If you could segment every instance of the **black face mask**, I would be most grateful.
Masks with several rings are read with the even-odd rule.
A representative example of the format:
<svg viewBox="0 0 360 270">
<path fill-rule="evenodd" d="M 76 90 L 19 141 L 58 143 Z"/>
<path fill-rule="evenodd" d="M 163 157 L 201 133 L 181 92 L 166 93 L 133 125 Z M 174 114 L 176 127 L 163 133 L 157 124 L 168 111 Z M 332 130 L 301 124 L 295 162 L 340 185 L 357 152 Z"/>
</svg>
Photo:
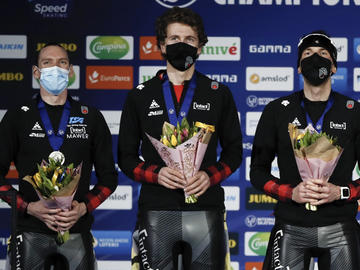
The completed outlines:
<svg viewBox="0 0 360 270">
<path fill-rule="evenodd" d="M 184 71 L 190 68 L 195 62 L 198 56 L 197 53 L 197 48 L 182 42 L 179 42 L 174 44 L 168 45 L 166 47 L 166 58 L 174 68 L 180 71 Z"/>
<path fill-rule="evenodd" d="M 331 66 L 332 64 L 330 60 L 326 58 L 320 56 L 316 53 L 315 52 L 312 56 L 305 58 L 301 61 L 301 72 L 304 77 L 308 80 L 311 85 L 318 86 L 325 82 L 331 74 L 330 75 L 331 70 Z"/>
</svg>

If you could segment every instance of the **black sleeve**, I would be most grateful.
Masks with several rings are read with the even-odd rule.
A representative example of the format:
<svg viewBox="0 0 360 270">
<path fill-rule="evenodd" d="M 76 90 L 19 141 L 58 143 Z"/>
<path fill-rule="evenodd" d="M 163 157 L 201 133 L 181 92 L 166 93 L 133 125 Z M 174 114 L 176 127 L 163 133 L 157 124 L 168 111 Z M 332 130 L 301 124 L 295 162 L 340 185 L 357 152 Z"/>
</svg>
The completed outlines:
<svg viewBox="0 0 360 270">
<path fill-rule="evenodd" d="M 112 137 L 110 131 L 102 114 L 96 109 L 94 119 L 95 123 L 94 130 L 94 137 L 92 141 L 93 155 L 95 171 L 98 181 L 94 187 L 86 196 L 85 202 L 87 206 L 88 211 L 90 212 L 100 205 L 104 201 L 109 197 L 112 192 L 116 189 L 118 181 L 117 177 L 117 173 L 115 169 L 112 148 Z"/>
<path fill-rule="evenodd" d="M 360 117 L 358 112 L 354 120 L 355 126 L 355 133 L 356 131 L 355 138 L 355 148 L 357 163 L 360 168 Z M 360 178 L 358 178 L 350 183 L 348 186 L 350 189 L 350 197 L 346 200 L 349 201 L 355 201 L 360 199 Z"/>
<path fill-rule="evenodd" d="M 211 185 L 217 184 L 224 180 L 240 166 L 242 159 L 242 154 L 243 149 L 242 144 L 242 137 L 239 119 L 237 109 L 232 95 L 229 89 L 226 86 L 223 103 L 224 105 L 221 114 L 220 124 L 218 127 L 219 141 L 222 148 L 219 161 L 205 169 L 210 178 Z"/>
<path fill-rule="evenodd" d="M 137 108 L 134 96 L 129 93 L 125 102 L 122 113 L 118 141 L 118 164 L 124 174 L 135 181 L 142 182 L 157 183 L 158 173 L 160 166 L 152 164 L 148 161 L 141 160 L 139 156 L 139 149 L 141 141 L 141 135 L 140 120 L 136 108 Z"/>
<path fill-rule="evenodd" d="M 16 129 L 15 123 L 19 122 L 19 116 L 13 111 L 8 111 L 4 116 L 0 124 L 0 191 L 14 191 L 17 195 L 17 208 L 20 213 L 25 213 L 28 203 L 24 201 L 24 200 L 20 193 L 10 185 L 6 181 L 5 177 L 8 172 L 11 162 L 15 161 L 15 157 L 18 150 L 18 135 Z M 9 196 L 2 196 L 0 197 L 10 205 L 11 200 Z"/>
<path fill-rule="evenodd" d="M 291 200 L 292 194 L 292 187 L 287 184 L 280 184 L 280 180 L 271 174 L 271 166 L 276 154 L 277 139 L 276 120 L 276 113 L 271 102 L 264 110 L 261 116 L 256 130 L 251 157 L 250 174 L 250 180 L 253 186 L 278 200 L 287 201 Z"/>
</svg>

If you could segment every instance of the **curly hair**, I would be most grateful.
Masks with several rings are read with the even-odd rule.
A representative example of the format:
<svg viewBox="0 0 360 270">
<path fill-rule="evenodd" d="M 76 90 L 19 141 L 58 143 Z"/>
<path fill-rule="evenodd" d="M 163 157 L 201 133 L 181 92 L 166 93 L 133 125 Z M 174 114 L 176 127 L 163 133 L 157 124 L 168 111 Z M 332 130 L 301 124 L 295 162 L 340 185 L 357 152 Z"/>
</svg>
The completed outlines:
<svg viewBox="0 0 360 270">
<path fill-rule="evenodd" d="M 165 12 L 161 16 L 156 19 L 155 28 L 157 40 L 157 44 L 160 49 L 160 44 L 162 44 L 167 36 L 167 28 L 169 24 L 174 23 L 181 23 L 190 26 L 197 33 L 200 47 L 205 45 L 207 43 L 208 39 L 204 29 L 202 18 L 195 12 L 188 8 L 173 7 Z"/>
</svg>

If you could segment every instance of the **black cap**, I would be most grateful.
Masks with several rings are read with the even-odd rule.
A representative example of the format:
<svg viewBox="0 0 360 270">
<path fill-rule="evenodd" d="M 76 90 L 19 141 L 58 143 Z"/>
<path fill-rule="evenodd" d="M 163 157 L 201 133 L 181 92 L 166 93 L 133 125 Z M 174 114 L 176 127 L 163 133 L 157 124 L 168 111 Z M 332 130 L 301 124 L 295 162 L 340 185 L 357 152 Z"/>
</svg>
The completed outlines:
<svg viewBox="0 0 360 270">
<path fill-rule="evenodd" d="M 301 56 L 304 50 L 309 47 L 320 47 L 324 48 L 329 52 L 335 66 L 336 68 L 337 66 L 337 49 L 334 43 L 330 38 L 330 37 L 325 34 L 321 33 L 318 33 L 314 32 L 301 38 L 298 44 L 298 58 L 297 65 L 299 68 Z"/>
</svg>

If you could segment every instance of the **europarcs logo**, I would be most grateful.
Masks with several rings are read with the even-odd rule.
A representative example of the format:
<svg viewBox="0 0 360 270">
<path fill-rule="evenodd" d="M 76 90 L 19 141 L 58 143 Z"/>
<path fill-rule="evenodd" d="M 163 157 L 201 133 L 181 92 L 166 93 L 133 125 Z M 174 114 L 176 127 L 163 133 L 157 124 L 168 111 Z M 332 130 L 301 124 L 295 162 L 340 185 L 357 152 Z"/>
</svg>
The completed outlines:
<svg viewBox="0 0 360 270">
<path fill-rule="evenodd" d="M 173 8 L 171 7 L 177 6 L 181 7 L 181 8 L 190 6 L 191 5 L 198 0 L 155 0 L 157 3 L 163 6 L 169 8 Z"/>
</svg>

